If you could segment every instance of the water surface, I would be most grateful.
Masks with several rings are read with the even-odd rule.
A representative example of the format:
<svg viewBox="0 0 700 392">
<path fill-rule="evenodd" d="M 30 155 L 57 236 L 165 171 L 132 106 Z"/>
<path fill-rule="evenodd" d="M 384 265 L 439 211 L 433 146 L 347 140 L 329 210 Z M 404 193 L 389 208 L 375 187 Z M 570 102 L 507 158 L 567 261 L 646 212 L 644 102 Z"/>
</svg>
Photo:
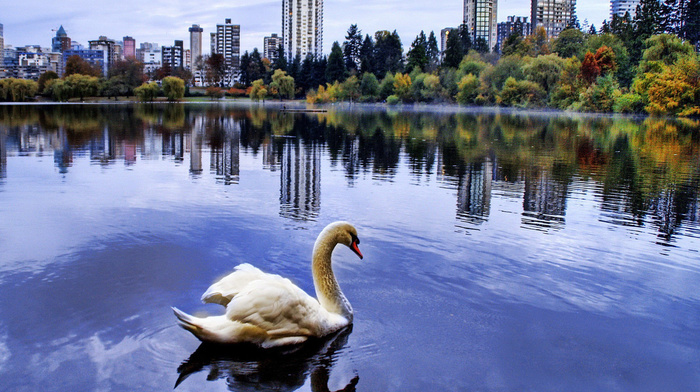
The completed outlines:
<svg viewBox="0 0 700 392">
<path fill-rule="evenodd" d="M 184 105 L 0 105 L 0 391 L 130 390 L 175 390 L 518 391 L 688 391 L 700 389 L 700 209 L 700 125 L 695 121 L 461 110 L 443 112 L 336 107 L 325 113 L 281 113 L 278 106 Z M 233 352 L 203 345 L 176 324 L 170 305 L 192 313 L 220 313 L 219 307 L 199 303 L 200 294 L 215 280 L 243 261 L 287 277 L 312 294 L 309 259 L 315 237 L 327 223 L 340 219 L 353 222 L 359 230 L 364 261 L 345 248 L 333 254 L 337 277 L 356 314 L 353 329 L 297 349 L 269 354 Z"/>
</svg>

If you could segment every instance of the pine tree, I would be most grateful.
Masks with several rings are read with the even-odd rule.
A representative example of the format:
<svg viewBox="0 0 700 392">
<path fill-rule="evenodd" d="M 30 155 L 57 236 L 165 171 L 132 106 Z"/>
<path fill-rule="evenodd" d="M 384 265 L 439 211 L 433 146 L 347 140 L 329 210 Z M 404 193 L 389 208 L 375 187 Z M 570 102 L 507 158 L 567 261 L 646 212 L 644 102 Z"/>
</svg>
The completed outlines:
<svg viewBox="0 0 700 392">
<path fill-rule="evenodd" d="M 447 39 L 443 62 L 443 66 L 451 68 L 457 68 L 462 59 L 464 54 L 461 40 L 459 34 L 456 34 L 457 30 L 451 30 L 449 35 Z"/>
<path fill-rule="evenodd" d="M 345 63 L 343 56 L 343 52 L 341 48 L 339 43 L 335 41 L 332 46 L 331 52 L 328 58 L 328 62 L 325 73 L 326 79 L 331 83 L 335 81 L 339 81 L 340 82 L 344 81 L 346 72 Z"/>
<path fill-rule="evenodd" d="M 361 30 L 358 29 L 356 24 L 352 24 L 349 28 L 343 44 L 343 52 L 345 61 L 345 65 L 348 71 L 357 73 L 360 67 L 360 53 L 362 45 L 362 37 Z"/>
<path fill-rule="evenodd" d="M 471 34 L 467 25 L 465 24 L 461 24 L 458 29 L 458 32 L 461 44 L 462 50 L 462 54 L 468 53 L 471 48 L 473 44 Z"/>
<path fill-rule="evenodd" d="M 431 71 L 437 68 L 437 64 L 439 63 L 440 53 L 436 37 L 433 31 L 431 31 L 428 40 L 426 48 L 426 54 L 428 58 L 429 64 L 429 68 Z"/>
<path fill-rule="evenodd" d="M 360 68 L 362 73 L 375 73 L 374 56 L 374 42 L 371 36 L 367 34 L 363 42 L 360 52 Z"/>
<path fill-rule="evenodd" d="M 273 65 L 273 70 L 282 69 L 280 70 L 287 71 L 287 67 L 288 67 L 283 45 L 281 44 L 280 44 L 277 49 L 276 53 L 277 57 L 274 62 Z"/>
<path fill-rule="evenodd" d="M 412 44 L 411 48 L 407 54 L 407 69 L 411 72 L 415 67 L 423 71 L 424 71 L 429 62 L 427 54 L 427 40 L 425 35 L 423 31 L 421 31 Z"/>
</svg>

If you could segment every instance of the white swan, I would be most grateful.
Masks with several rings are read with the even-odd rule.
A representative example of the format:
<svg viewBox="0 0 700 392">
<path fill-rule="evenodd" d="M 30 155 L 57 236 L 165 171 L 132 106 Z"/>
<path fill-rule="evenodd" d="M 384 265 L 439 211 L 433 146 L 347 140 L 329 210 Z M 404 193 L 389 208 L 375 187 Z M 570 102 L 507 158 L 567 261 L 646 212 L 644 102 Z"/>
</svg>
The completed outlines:
<svg viewBox="0 0 700 392">
<path fill-rule="evenodd" d="M 353 310 L 340 288 L 331 268 L 331 255 L 337 243 L 346 245 L 361 258 L 363 257 L 358 247 L 360 242 L 355 228 L 348 222 L 334 222 L 325 227 L 315 242 L 312 258 L 312 270 L 317 300 L 295 285 L 289 280 L 278 275 L 265 273 L 249 264 L 240 264 L 233 272 L 212 285 L 201 297 L 204 303 L 217 303 L 226 307 L 225 315 L 204 317 L 191 316 L 173 307 L 174 312 L 181 326 L 192 333 L 200 340 L 218 343 L 251 343 L 264 348 L 301 343 L 312 337 L 321 337 L 336 331 L 353 322 Z"/>
</svg>

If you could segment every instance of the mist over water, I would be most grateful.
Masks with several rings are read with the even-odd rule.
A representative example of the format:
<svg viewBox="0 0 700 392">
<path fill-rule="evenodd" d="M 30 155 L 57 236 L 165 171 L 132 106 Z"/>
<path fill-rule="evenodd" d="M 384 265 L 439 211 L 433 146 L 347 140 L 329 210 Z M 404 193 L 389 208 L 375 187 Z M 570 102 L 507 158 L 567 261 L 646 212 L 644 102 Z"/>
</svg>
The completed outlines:
<svg viewBox="0 0 700 392">
<path fill-rule="evenodd" d="M 502 111 L 407 109 L 338 106 L 321 113 L 282 113 L 276 105 L 165 104 L 161 105 L 0 105 L 0 391 L 138 390 L 199 390 L 515 391 L 700 390 L 700 199 L 700 125 L 697 121 Z M 348 220 L 358 228 L 364 261 L 343 248 L 334 252 L 334 270 L 356 314 L 352 329 L 303 347 L 268 355 L 204 346 L 176 324 L 171 305 L 190 313 L 221 314 L 220 307 L 200 304 L 199 298 L 211 283 L 244 262 L 287 277 L 313 296 L 310 254 L 319 230 L 334 220 Z"/>
</svg>

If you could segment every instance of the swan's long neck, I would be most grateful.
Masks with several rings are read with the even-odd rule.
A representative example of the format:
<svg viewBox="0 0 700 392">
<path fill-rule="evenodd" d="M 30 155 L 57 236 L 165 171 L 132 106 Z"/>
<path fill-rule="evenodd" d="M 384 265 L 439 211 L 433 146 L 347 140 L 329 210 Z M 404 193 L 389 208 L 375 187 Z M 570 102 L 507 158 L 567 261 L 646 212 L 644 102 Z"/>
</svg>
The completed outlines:
<svg viewBox="0 0 700 392">
<path fill-rule="evenodd" d="M 352 307 L 342 292 L 334 275 L 331 265 L 331 257 L 334 249 L 338 242 L 331 233 L 323 231 L 315 243 L 312 259 L 312 270 L 316 294 L 319 302 L 328 312 L 339 314 L 352 321 L 353 313 Z"/>
</svg>

